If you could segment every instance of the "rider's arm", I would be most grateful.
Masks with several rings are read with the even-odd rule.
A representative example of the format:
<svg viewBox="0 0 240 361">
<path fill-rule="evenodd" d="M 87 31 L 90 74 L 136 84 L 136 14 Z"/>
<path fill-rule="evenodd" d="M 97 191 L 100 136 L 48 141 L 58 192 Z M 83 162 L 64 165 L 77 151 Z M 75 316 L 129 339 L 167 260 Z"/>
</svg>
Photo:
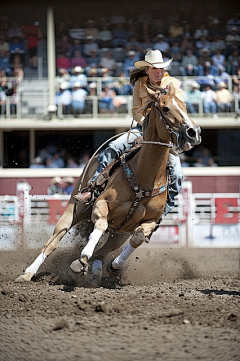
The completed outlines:
<svg viewBox="0 0 240 361">
<path fill-rule="evenodd" d="M 143 123 L 144 119 L 142 107 L 142 99 L 140 96 L 140 81 L 137 81 L 134 86 L 133 91 L 133 102 L 132 113 L 134 120 L 136 120 L 141 126 Z"/>
</svg>

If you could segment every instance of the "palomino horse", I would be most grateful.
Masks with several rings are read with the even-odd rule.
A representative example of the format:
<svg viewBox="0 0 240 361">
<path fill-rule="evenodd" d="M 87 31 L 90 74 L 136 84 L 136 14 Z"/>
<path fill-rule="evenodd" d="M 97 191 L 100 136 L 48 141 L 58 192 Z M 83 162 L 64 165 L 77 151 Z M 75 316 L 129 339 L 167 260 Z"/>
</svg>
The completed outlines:
<svg viewBox="0 0 240 361">
<path fill-rule="evenodd" d="M 113 271 L 122 269 L 127 259 L 135 249 L 141 245 L 154 230 L 163 212 L 166 203 L 168 178 L 166 170 L 170 149 L 180 152 L 188 150 L 201 141 L 200 129 L 187 114 L 186 107 L 175 95 L 174 87 L 170 84 L 168 92 L 160 89 L 158 94 L 152 94 L 151 111 L 144 124 L 144 134 L 141 149 L 126 163 L 124 155 L 121 160 L 123 165 L 115 169 L 103 192 L 87 212 L 83 212 L 87 205 L 77 201 L 74 197 L 77 193 L 81 182 L 84 188 L 95 172 L 97 165 L 96 157 L 86 173 L 84 179 L 79 179 L 73 191 L 67 207 L 64 213 L 57 224 L 53 235 L 46 243 L 42 249 L 40 254 L 26 270 L 24 274 L 18 277 L 17 282 L 30 281 L 46 258 L 57 248 L 59 242 L 69 229 L 82 220 L 91 218 L 94 228 L 89 237 L 87 244 L 82 250 L 80 258 L 72 262 L 70 269 L 76 273 L 86 273 L 89 260 L 94 258 L 95 260 L 92 265 L 92 272 L 101 276 L 102 268 L 101 258 L 114 250 L 118 249 L 131 234 L 129 242 L 119 255 L 111 263 L 109 268 Z M 114 230 L 121 237 L 110 237 L 104 246 L 94 254 L 95 249 L 101 237 L 108 230 Z"/>
</svg>

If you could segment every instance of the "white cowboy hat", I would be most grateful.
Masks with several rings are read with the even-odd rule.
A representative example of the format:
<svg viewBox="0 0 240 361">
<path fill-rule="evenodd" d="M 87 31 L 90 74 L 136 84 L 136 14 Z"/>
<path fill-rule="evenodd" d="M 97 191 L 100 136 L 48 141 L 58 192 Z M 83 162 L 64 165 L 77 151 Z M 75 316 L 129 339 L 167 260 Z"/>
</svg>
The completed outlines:
<svg viewBox="0 0 240 361">
<path fill-rule="evenodd" d="M 134 66 L 138 68 L 142 68 L 150 66 L 152 67 L 159 68 L 167 68 L 171 63 L 173 59 L 171 59 L 165 62 L 163 60 L 162 53 L 158 50 L 150 50 L 146 53 L 145 57 L 145 61 L 142 60 L 134 62 Z"/>
</svg>

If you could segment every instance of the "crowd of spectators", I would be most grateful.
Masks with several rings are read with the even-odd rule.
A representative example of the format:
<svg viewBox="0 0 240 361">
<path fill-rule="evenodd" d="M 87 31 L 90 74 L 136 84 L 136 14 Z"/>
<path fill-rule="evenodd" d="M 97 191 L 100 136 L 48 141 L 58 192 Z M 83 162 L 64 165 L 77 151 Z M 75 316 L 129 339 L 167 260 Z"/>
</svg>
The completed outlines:
<svg viewBox="0 0 240 361">
<path fill-rule="evenodd" d="M 44 168 L 83 168 L 86 164 L 90 157 L 90 153 L 87 151 L 83 152 L 78 159 L 67 152 L 66 148 L 61 148 L 61 149 L 54 145 L 47 145 L 47 146 L 39 150 L 36 157 L 30 165 L 29 168 L 35 169 Z"/>
<path fill-rule="evenodd" d="M 103 98 L 99 104 L 99 112 L 113 112 L 126 101 L 121 97 L 114 100 L 116 96 L 132 95 L 132 89 L 123 81 L 117 84 L 111 77 L 127 78 L 135 60 L 143 59 L 148 49 L 159 49 L 163 54 L 164 61 L 174 58 L 169 70 L 170 74 L 174 76 L 196 76 L 203 97 L 210 98 L 211 91 L 218 92 L 220 85 L 224 82 L 227 91 L 231 75 L 239 79 L 240 67 L 240 17 L 237 11 L 228 19 L 221 19 L 222 14 L 213 17 L 203 13 L 196 22 L 196 16 L 189 17 L 189 9 L 181 12 L 171 10 L 165 18 L 157 18 L 155 14 L 140 8 L 134 18 L 123 13 L 110 16 L 101 14 L 97 17 L 83 21 L 74 21 L 67 16 L 56 19 L 56 67 L 57 71 L 56 88 L 56 105 L 61 104 L 64 108 L 63 114 L 71 113 L 78 114 L 86 111 L 91 111 L 92 104 L 85 102 L 86 96 L 97 94 Z M 0 30 L 0 67 L 1 77 L 15 77 L 15 73 L 21 71 L 23 80 L 25 65 L 37 69 L 37 53 L 39 40 L 47 33 L 36 20 L 33 24 L 18 24 L 5 21 Z M 220 101 L 214 97 L 209 108 L 208 101 L 204 103 L 204 111 L 214 113 L 221 109 L 229 109 L 229 104 L 222 106 Z M 105 77 L 102 88 L 98 90 L 95 81 L 90 83 L 85 80 L 88 78 Z M 8 89 L 1 84 L 0 95 L 0 107 L 4 104 Z M 194 107 L 188 107 L 193 110 L 198 108 L 195 103 Z M 76 69 L 81 70 L 77 75 Z M 233 90 L 236 94 L 237 87 Z M 17 95 L 13 103 L 17 101 Z"/>
<path fill-rule="evenodd" d="M 135 19 L 130 19 L 122 14 L 96 20 L 89 20 L 84 24 L 77 22 L 73 24 L 69 21 L 62 20 L 58 22 L 56 31 L 57 43 L 56 48 L 58 73 L 64 73 L 66 77 L 73 78 L 76 68 L 81 68 L 82 77 L 104 77 L 107 73 L 108 79 L 107 83 L 103 82 L 103 89 L 97 89 L 97 84 L 93 82 L 80 85 L 82 90 L 79 94 L 81 104 L 78 113 L 87 108 L 84 99 L 87 95 L 100 95 L 99 109 L 100 113 L 116 111 L 118 106 L 124 104 L 124 99 L 118 96 L 132 95 L 132 88 L 126 84 L 117 84 L 110 77 L 119 77 L 127 79 L 135 61 L 144 58 L 146 52 L 150 49 L 159 49 L 163 54 L 164 62 L 171 58 L 174 59 L 169 69 L 170 74 L 174 76 L 192 76 L 196 77 L 194 89 L 189 82 L 189 90 L 185 93 L 190 113 L 198 112 L 200 102 L 203 102 L 204 113 L 216 116 L 216 112 L 229 111 L 233 110 L 233 101 L 238 89 L 235 85 L 234 93 L 230 94 L 228 88 L 231 80 L 230 75 L 239 80 L 240 68 L 240 17 L 238 13 L 224 22 L 215 17 L 209 17 L 201 18 L 201 22 L 193 23 L 182 20 L 177 13 L 172 11 L 166 19 L 157 19 L 151 14 L 140 13 Z M 68 88 L 59 90 L 58 96 L 66 97 L 61 95 L 66 89 L 68 104 L 63 103 L 65 115 L 71 105 L 71 111 L 75 113 L 71 97 L 76 94 L 75 88 L 68 79 Z M 67 86 L 66 81 L 63 87 Z"/>
</svg>

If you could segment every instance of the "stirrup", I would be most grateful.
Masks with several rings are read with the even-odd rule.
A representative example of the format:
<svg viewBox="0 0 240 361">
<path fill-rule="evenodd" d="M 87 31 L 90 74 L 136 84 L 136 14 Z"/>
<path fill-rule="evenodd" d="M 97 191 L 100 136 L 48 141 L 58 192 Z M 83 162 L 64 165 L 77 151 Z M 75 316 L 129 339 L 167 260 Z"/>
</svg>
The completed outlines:
<svg viewBox="0 0 240 361">
<path fill-rule="evenodd" d="M 85 187 L 76 195 L 74 195 L 74 198 L 83 203 L 88 205 L 94 201 L 94 192 L 93 190 L 89 191 L 89 187 Z"/>
</svg>

